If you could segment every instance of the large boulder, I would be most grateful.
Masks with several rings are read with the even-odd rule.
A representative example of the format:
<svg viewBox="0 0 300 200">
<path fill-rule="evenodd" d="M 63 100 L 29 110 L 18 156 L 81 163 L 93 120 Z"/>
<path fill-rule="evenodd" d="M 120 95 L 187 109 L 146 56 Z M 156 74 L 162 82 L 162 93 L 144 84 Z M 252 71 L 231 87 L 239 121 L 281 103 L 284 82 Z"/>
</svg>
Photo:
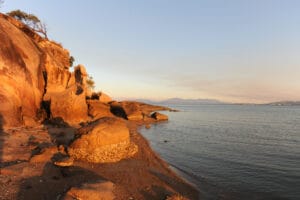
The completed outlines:
<svg viewBox="0 0 300 200">
<path fill-rule="evenodd" d="M 85 93 L 79 88 L 76 86 L 72 86 L 74 87 L 69 88 L 62 92 L 58 93 L 52 93 L 50 103 L 50 109 L 52 118 L 61 118 L 66 122 L 72 124 L 74 124 L 86 121 L 88 117 L 87 112 L 88 110 L 85 97 Z"/>
<path fill-rule="evenodd" d="M 93 117 L 94 120 L 99 119 L 103 117 L 113 117 L 113 115 L 110 110 L 110 106 L 104 103 L 100 102 L 97 100 L 89 100 L 87 101 L 88 105 L 88 112 L 89 116 Z"/>
<path fill-rule="evenodd" d="M 134 155 L 137 151 L 137 146 L 131 143 L 130 140 L 129 131 L 126 124 L 124 120 L 112 117 L 106 117 L 98 120 L 86 126 L 79 130 L 80 137 L 73 142 L 69 147 L 68 151 L 70 156 L 76 159 L 82 160 L 95 163 L 116 162 L 122 159 L 130 157 Z"/>
<path fill-rule="evenodd" d="M 87 74 L 85 69 L 83 65 L 78 65 L 71 74 L 65 85 L 64 81 L 59 84 L 63 87 L 63 89 L 51 90 L 45 94 L 44 98 L 44 102 L 49 102 L 51 107 L 49 107 L 52 119 L 57 117 L 61 118 L 66 122 L 72 124 L 79 123 L 88 120 L 88 109 L 86 101 L 86 82 L 85 84 Z M 56 86 L 53 83 L 52 86 Z M 64 73 L 59 73 L 62 74 Z M 48 89 L 48 84 L 47 87 Z"/>
</svg>

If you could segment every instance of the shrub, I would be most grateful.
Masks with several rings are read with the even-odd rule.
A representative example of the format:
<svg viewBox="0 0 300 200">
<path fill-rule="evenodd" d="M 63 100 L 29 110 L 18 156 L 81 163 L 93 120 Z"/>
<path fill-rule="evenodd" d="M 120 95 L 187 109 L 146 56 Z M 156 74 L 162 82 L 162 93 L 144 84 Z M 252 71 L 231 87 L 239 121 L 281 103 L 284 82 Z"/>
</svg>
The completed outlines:
<svg viewBox="0 0 300 200">
<path fill-rule="evenodd" d="M 70 56 L 69 60 L 70 66 L 71 68 L 73 65 L 75 60 L 73 56 Z"/>
<path fill-rule="evenodd" d="M 86 81 L 86 83 L 89 89 L 93 90 L 95 87 L 95 83 L 92 76 L 89 75 Z"/>
</svg>

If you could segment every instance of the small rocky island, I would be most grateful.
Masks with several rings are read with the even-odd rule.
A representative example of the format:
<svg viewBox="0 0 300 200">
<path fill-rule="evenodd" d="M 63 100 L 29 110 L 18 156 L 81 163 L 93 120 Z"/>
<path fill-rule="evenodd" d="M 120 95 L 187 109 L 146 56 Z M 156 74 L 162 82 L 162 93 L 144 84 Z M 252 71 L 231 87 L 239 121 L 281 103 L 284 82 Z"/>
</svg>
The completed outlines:
<svg viewBox="0 0 300 200">
<path fill-rule="evenodd" d="M 177 176 L 151 149 L 148 142 L 137 132 L 137 127 L 166 120 L 168 117 L 155 111 L 169 110 L 169 108 L 131 101 L 117 102 L 104 93 L 95 93 L 88 88 L 86 83 L 88 75 L 84 66 L 80 65 L 74 67 L 73 72 L 70 71 L 70 53 L 59 44 L 41 36 L 29 27 L 14 18 L 0 13 L 0 78 L 1 82 L 0 95 L 0 199 L 85 199 L 199 199 L 197 190 Z"/>
</svg>

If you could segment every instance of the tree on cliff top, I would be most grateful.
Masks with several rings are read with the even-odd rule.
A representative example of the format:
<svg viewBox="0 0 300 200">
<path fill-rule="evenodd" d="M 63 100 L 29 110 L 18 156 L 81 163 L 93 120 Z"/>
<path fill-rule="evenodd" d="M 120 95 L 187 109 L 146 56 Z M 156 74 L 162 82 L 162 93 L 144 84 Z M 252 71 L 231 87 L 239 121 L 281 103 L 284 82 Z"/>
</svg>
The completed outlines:
<svg viewBox="0 0 300 200">
<path fill-rule="evenodd" d="M 23 11 L 19 10 L 14 10 L 6 14 L 20 21 L 31 28 L 33 30 L 36 32 L 42 34 L 47 40 L 47 28 L 45 23 L 42 23 L 38 17 L 32 14 L 29 14 Z"/>
</svg>

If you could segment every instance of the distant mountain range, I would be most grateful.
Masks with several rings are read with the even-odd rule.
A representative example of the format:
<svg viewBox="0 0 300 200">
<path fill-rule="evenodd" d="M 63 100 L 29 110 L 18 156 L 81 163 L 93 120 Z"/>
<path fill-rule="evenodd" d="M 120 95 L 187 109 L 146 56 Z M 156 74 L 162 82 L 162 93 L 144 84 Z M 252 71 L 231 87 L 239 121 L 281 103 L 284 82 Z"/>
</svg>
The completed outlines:
<svg viewBox="0 0 300 200">
<path fill-rule="evenodd" d="M 144 102 L 150 104 L 171 104 L 188 105 L 207 104 L 227 104 L 224 102 L 222 102 L 218 100 L 212 99 L 189 99 L 175 98 L 171 98 L 169 99 L 164 100 L 160 101 L 157 101 L 145 99 L 136 99 L 136 101 Z"/>
<path fill-rule="evenodd" d="M 265 104 L 266 105 L 282 106 L 300 106 L 300 101 L 280 101 L 278 102 L 273 102 Z"/>
<path fill-rule="evenodd" d="M 153 104 L 158 104 L 158 105 L 163 104 L 167 104 L 190 105 L 208 104 L 212 105 L 227 104 L 236 105 L 250 105 L 248 104 L 255 105 L 263 105 L 282 106 L 300 106 L 300 101 L 282 101 L 266 103 L 261 104 L 249 103 L 233 103 L 223 102 L 218 100 L 212 99 L 189 99 L 175 98 L 171 98 L 169 99 L 158 101 L 146 99 L 135 99 L 135 101 L 144 102 L 144 103 Z"/>
<path fill-rule="evenodd" d="M 159 103 L 166 104 L 188 104 L 186 105 L 193 104 L 191 105 L 198 104 L 223 104 L 225 103 L 218 100 L 212 99 L 189 99 L 173 98 L 169 98 L 171 99 L 164 100 L 159 102 Z"/>
</svg>

